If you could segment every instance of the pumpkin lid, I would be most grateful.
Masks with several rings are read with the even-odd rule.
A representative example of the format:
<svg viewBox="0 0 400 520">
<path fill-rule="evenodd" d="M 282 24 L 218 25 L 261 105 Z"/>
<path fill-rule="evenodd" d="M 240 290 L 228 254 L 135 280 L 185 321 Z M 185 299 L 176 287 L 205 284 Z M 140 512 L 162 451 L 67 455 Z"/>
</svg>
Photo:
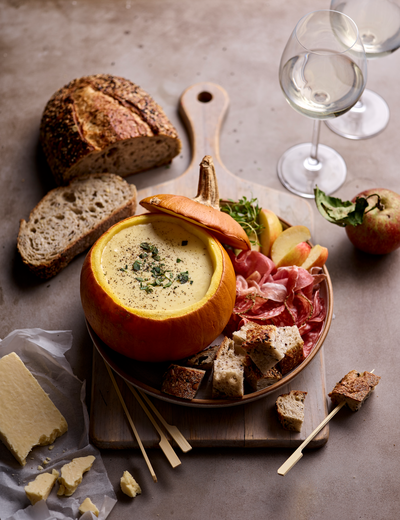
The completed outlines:
<svg viewBox="0 0 400 520">
<path fill-rule="evenodd" d="M 200 172 L 198 192 L 197 196 L 193 199 L 181 195 L 165 194 L 154 195 L 146 198 L 140 201 L 140 205 L 149 211 L 163 212 L 175 215 L 207 229 L 223 244 L 226 244 L 238 249 L 247 250 L 251 248 L 249 239 L 246 233 L 239 223 L 229 215 L 219 210 L 219 194 L 213 162 L 211 156 L 205 156 L 200 165 Z"/>
</svg>

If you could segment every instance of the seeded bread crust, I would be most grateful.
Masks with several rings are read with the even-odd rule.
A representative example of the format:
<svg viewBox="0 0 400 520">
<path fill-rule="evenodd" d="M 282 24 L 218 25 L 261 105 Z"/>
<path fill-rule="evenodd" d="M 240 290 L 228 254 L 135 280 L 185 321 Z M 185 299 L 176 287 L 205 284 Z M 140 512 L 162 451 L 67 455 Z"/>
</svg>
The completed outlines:
<svg viewBox="0 0 400 520">
<path fill-rule="evenodd" d="M 163 392 L 173 396 L 189 400 L 195 397 L 206 372 L 196 368 L 186 367 L 174 364 L 171 364 L 164 375 L 161 390 Z"/>
<path fill-rule="evenodd" d="M 107 74 L 100 74 L 75 79 L 55 93 L 46 105 L 41 121 L 40 140 L 49 165 L 57 183 L 61 185 L 67 184 L 72 178 L 90 173 L 112 172 L 124 177 L 142 171 L 169 163 L 181 151 L 181 144 L 177 132 L 160 106 L 142 89 L 127 79 Z"/>
<path fill-rule="evenodd" d="M 283 429 L 291 431 L 300 432 L 304 419 L 304 403 L 307 393 L 299 390 L 293 390 L 288 393 L 280 395 L 277 399 L 276 404 L 276 408 L 279 420 L 283 428 Z"/>
<path fill-rule="evenodd" d="M 352 370 L 347 374 L 337 383 L 332 391 L 328 394 L 332 401 L 336 405 L 341 403 L 344 401 L 352 411 L 357 411 L 371 394 L 379 382 L 381 378 L 372 373 L 366 371 L 362 373 Z"/>
<path fill-rule="evenodd" d="M 43 279 L 47 279 L 54 276 L 70 263 L 73 258 L 87 249 L 112 225 L 121 220 L 135 214 L 137 203 L 136 188 L 117 175 L 109 174 L 98 174 L 79 178 L 73 181 L 67 186 L 53 189 L 42 199 L 30 213 L 28 221 L 21 219 L 17 242 L 17 247 L 24 263 L 34 274 Z"/>
</svg>

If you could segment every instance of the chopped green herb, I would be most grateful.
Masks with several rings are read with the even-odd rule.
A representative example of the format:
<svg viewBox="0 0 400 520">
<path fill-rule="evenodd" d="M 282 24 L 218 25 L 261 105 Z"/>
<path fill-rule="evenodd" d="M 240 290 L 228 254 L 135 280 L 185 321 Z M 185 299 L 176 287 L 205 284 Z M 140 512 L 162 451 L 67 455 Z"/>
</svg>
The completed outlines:
<svg viewBox="0 0 400 520">
<path fill-rule="evenodd" d="M 181 245 L 184 246 L 185 246 L 189 243 L 187 242 L 189 241 L 186 240 L 182 241 Z"/>
<path fill-rule="evenodd" d="M 188 271 L 180 273 L 179 273 L 176 278 L 181 284 L 187 283 L 189 280 L 189 276 Z"/>
<path fill-rule="evenodd" d="M 182 262 L 183 261 L 179 258 L 177 258 L 176 261 L 178 263 Z"/>
<path fill-rule="evenodd" d="M 134 271 L 138 271 L 140 270 L 142 265 L 140 261 L 136 260 L 133 265 L 133 269 Z"/>
<path fill-rule="evenodd" d="M 258 219 L 261 209 L 258 205 L 257 199 L 253 198 L 249 200 L 244 196 L 237 203 L 231 199 L 225 201 L 220 199 L 220 210 L 223 212 L 228 214 L 242 226 L 248 236 L 258 236 L 263 229 L 263 226 L 259 224 Z"/>
</svg>

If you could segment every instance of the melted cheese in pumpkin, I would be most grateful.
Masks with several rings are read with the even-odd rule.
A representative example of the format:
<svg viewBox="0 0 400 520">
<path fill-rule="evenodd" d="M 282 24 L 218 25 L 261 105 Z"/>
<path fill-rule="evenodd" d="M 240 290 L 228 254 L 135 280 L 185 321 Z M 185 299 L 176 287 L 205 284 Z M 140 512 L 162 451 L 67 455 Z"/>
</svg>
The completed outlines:
<svg viewBox="0 0 400 520">
<path fill-rule="evenodd" d="M 125 306 L 138 309 L 157 310 L 176 310 L 184 308 L 202 299 L 209 288 L 213 270 L 212 262 L 206 247 L 202 240 L 179 225 L 158 221 L 150 223 L 132 226 L 122 230 L 112 237 L 102 252 L 101 264 L 104 275 L 113 292 Z"/>
</svg>

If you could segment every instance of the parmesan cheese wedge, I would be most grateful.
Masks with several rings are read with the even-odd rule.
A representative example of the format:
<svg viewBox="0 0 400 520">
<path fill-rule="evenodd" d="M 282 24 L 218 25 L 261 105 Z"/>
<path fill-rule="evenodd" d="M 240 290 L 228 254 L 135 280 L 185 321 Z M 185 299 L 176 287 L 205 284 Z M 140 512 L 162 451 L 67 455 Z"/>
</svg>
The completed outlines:
<svg viewBox="0 0 400 520">
<path fill-rule="evenodd" d="M 65 433 L 68 428 L 66 420 L 16 353 L 12 352 L 0 359 L 0 438 L 22 466 L 26 465 L 26 457 L 34 446 L 40 446 L 52 444 L 55 439 Z"/>
<path fill-rule="evenodd" d="M 83 514 L 89 511 L 93 513 L 94 515 L 98 517 L 99 515 L 99 511 L 95 504 L 93 504 L 93 503 L 89 497 L 87 497 L 82 503 L 79 508 L 79 513 Z"/>
<path fill-rule="evenodd" d="M 124 471 L 123 475 L 120 480 L 120 486 L 123 493 L 130 497 L 134 498 L 137 494 L 141 494 L 141 489 L 139 485 L 128 471 Z"/>
<path fill-rule="evenodd" d="M 27 496 L 33 505 L 39 501 L 47 499 L 56 481 L 59 476 L 59 472 L 53 468 L 52 473 L 46 473 L 40 474 L 24 488 Z"/>
<path fill-rule="evenodd" d="M 58 480 L 60 485 L 57 495 L 60 496 L 64 495 L 67 496 L 71 496 L 76 490 L 79 484 L 82 482 L 83 474 L 91 469 L 91 468 L 96 457 L 90 455 L 85 457 L 79 457 L 74 459 L 69 463 L 65 464 L 61 469 L 61 475 Z"/>
</svg>

